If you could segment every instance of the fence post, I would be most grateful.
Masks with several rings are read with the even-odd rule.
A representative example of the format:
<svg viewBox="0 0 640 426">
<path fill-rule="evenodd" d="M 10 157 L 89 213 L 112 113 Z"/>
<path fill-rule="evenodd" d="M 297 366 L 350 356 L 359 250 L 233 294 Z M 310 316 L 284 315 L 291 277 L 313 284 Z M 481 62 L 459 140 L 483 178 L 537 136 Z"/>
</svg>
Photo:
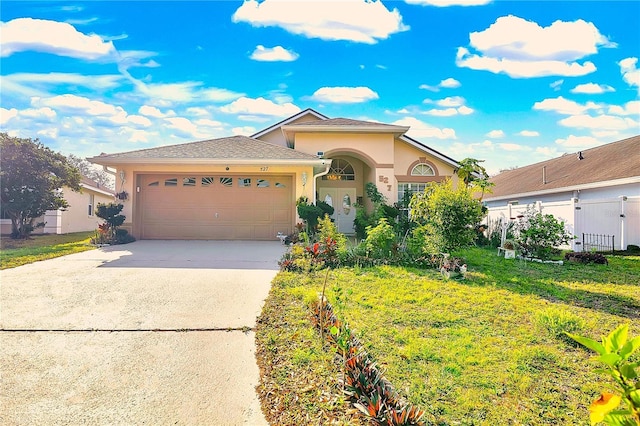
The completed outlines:
<svg viewBox="0 0 640 426">
<path fill-rule="evenodd" d="M 585 250 L 585 235 L 586 234 L 582 233 L 582 252 L 586 251 Z"/>
<path fill-rule="evenodd" d="M 615 235 L 612 235 L 612 254 L 614 254 L 615 250 Z"/>
</svg>

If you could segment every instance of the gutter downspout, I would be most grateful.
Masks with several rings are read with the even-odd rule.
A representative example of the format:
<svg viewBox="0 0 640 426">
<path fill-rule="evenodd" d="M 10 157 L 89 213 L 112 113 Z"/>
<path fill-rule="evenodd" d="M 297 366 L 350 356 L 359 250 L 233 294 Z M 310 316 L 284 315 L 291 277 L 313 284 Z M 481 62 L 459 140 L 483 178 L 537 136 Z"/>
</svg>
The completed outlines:
<svg viewBox="0 0 640 426">
<path fill-rule="evenodd" d="M 314 199 L 313 204 L 315 205 L 317 201 L 316 196 L 317 178 L 328 174 L 330 170 L 332 160 L 329 160 L 329 163 L 325 166 L 325 170 L 313 176 L 313 201 Z"/>
</svg>

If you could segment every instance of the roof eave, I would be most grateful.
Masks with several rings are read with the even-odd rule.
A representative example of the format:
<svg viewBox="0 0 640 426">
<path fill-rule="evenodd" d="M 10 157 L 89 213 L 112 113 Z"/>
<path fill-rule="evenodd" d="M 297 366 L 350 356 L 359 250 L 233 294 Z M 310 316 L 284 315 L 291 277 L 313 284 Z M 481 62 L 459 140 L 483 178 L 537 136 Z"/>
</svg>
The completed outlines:
<svg viewBox="0 0 640 426">
<path fill-rule="evenodd" d="M 406 135 L 401 135 L 399 139 L 423 151 L 428 153 L 433 156 L 450 165 L 455 169 L 461 165 L 455 160 L 443 154 L 438 151 L 433 149 L 414 139 Z"/>
<path fill-rule="evenodd" d="M 110 196 L 114 196 L 114 193 L 108 190 L 103 189 L 90 185 L 82 183 L 80 185 L 82 188 L 106 195 Z"/>
<path fill-rule="evenodd" d="M 640 176 L 598 182 L 594 182 L 562 187 L 558 187 L 535 191 L 503 195 L 494 197 L 485 197 L 484 201 L 488 202 L 495 201 L 499 201 L 507 199 L 512 199 L 536 196 L 541 195 L 545 195 L 562 192 L 569 192 L 579 190 L 602 188 L 619 185 L 638 183 L 640 183 Z"/>
<path fill-rule="evenodd" d="M 409 130 L 409 126 L 399 126 L 387 125 L 383 126 L 369 125 L 328 125 L 300 124 L 294 125 L 283 125 L 281 129 L 285 132 L 298 132 L 343 133 L 390 133 L 400 135 L 404 134 Z"/>
<path fill-rule="evenodd" d="M 178 164 L 185 165 L 244 165 L 299 166 L 322 166 L 330 163 L 330 159 L 311 158 L 309 159 L 243 159 L 231 158 L 227 159 L 199 158 L 102 158 L 99 156 L 90 158 L 87 160 L 93 163 L 105 166 L 113 166 L 135 164 L 174 165 Z"/>
</svg>

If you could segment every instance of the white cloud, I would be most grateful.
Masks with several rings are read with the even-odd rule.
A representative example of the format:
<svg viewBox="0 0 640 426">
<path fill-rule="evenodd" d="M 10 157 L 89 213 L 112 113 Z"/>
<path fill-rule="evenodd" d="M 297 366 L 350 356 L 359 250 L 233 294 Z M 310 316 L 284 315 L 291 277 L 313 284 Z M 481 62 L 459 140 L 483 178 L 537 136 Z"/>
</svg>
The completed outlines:
<svg viewBox="0 0 640 426">
<path fill-rule="evenodd" d="M 286 2 L 275 0 L 265 0 L 261 2 L 254 0 L 245 0 L 232 16 L 233 22 L 246 22 L 256 27 L 264 27 L 273 26 L 280 27 L 291 33 L 312 38 L 319 38 L 325 40 L 345 40 L 373 44 L 388 37 L 392 34 L 410 29 L 402 23 L 402 17 L 396 8 L 390 12 L 381 1 L 354 0 L 335 2 L 310 1 Z"/>
<path fill-rule="evenodd" d="M 614 88 L 608 85 L 602 85 L 594 83 L 587 83 L 585 84 L 581 84 L 570 90 L 571 93 L 592 94 L 600 94 L 608 92 L 614 92 L 615 90 Z"/>
<path fill-rule="evenodd" d="M 418 139 L 423 138 L 450 139 L 455 139 L 456 137 L 455 130 L 450 128 L 438 128 L 413 117 L 407 117 L 396 121 L 391 124 L 402 126 L 409 126 L 410 128 L 407 133 L 411 137 Z"/>
<path fill-rule="evenodd" d="M 458 110 L 455 108 L 448 108 L 444 109 L 433 109 L 425 111 L 424 114 L 433 116 L 444 117 L 454 116 L 458 114 Z"/>
<path fill-rule="evenodd" d="M 432 109 L 424 112 L 424 114 L 435 116 L 444 117 L 458 115 L 469 115 L 475 111 L 465 105 L 466 100 L 463 97 L 457 96 L 447 97 L 443 99 L 436 100 L 426 99 L 422 103 L 429 104 L 434 104 L 444 109 Z"/>
<path fill-rule="evenodd" d="M 538 131 L 524 130 L 523 130 L 517 134 L 521 135 L 519 136 L 530 137 L 536 137 L 540 136 L 540 133 Z"/>
<path fill-rule="evenodd" d="M 140 126 L 145 127 L 150 127 L 152 124 L 151 120 L 150 120 L 146 117 L 138 115 L 128 115 L 127 120 L 129 123 Z"/>
<path fill-rule="evenodd" d="M 70 24 L 56 21 L 28 18 L 19 18 L 0 24 L 3 41 L 0 47 L 0 56 L 4 57 L 9 56 L 17 52 L 30 51 L 35 51 L 88 60 L 95 60 L 115 55 L 115 49 L 111 41 L 106 42 L 98 35 L 87 35 L 78 31 Z"/>
<path fill-rule="evenodd" d="M 630 118 L 626 118 L 604 114 L 596 116 L 592 116 L 584 114 L 575 115 L 562 119 L 558 123 L 566 127 L 591 129 L 598 130 L 621 130 L 636 129 L 640 128 L 640 122 L 637 121 Z"/>
<path fill-rule="evenodd" d="M 579 59 L 597 53 L 599 47 L 616 47 L 592 23 L 581 20 L 570 22 L 556 21 L 547 27 L 541 27 L 537 23 L 510 15 L 498 18 L 489 28 L 479 32 L 471 32 L 470 37 L 470 45 L 477 53 L 472 53 L 469 49 L 462 47 L 458 48 L 456 64 L 460 67 L 465 67 L 477 70 L 485 70 L 495 73 L 504 73 L 514 78 L 540 77 L 553 75 L 578 76 L 593 72 L 597 69 L 592 62 L 577 63 Z"/>
<path fill-rule="evenodd" d="M 488 4 L 492 2 L 492 0 L 405 0 L 406 3 L 410 4 L 428 6 L 446 7 L 451 6 L 471 6 L 484 5 Z"/>
<path fill-rule="evenodd" d="M 457 80 L 453 78 L 448 78 L 446 79 L 441 81 L 439 85 L 440 87 L 447 88 L 457 88 L 461 86 L 461 83 Z"/>
<path fill-rule="evenodd" d="M 504 73 L 513 78 L 526 78 L 556 75 L 573 76 L 582 76 L 593 72 L 597 69 L 594 64 L 588 61 L 583 64 L 578 64 L 577 62 L 567 63 L 559 61 L 530 61 L 514 60 L 503 58 L 494 58 L 472 54 L 465 48 L 459 47 L 456 62 L 457 66 L 464 67 L 476 70 L 484 70 L 492 72 L 496 74 Z"/>
<path fill-rule="evenodd" d="M 294 61 L 298 59 L 299 55 L 293 51 L 288 50 L 280 46 L 276 46 L 272 48 L 267 48 L 262 45 L 258 45 L 254 51 L 251 55 L 250 58 L 257 61 L 265 61 L 272 62 L 276 61 L 289 62 Z"/>
<path fill-rule="evenodd" d="M 455 97 L 448 97 L 440 100 L 434 101 L 432 102 L 439 106 L 444 107 L 457 107 L 461 106 L 465 104 L 465 100 L 463 97 L 457 96 L 453 96 Z M 425 99 L 425 103 L 430 103 L 426 101 Z"/>
<path fill-rule="evenodd" d="M 534 103 L 533 110 L 552 111 L 566 115 L 581 114 L 589 110 L 601 110 L 602 107 L 592 102 L 587 102 L 586 104 L 582 105 L 574 101 L 569 100 L 561 96 L 554 98 L 550 98 Z"/>
<path fill-rule="evenodd" d="M 61 111 L 81 113 L 94 116 L 117 116 L 125 113 L 122 107 L 110 104 L 100 101 L 92 100 L 85 97 L 69 94 L 55 96 L 50 98 L 32 98 L 30 103 L 34 106 L 48 106 Z"/>
<path fill-rule="evenodd" d="M 0 108 L 0 126 L 4 126 L 5 125 L 12 119 L 18 116 L 18 110 L 14 108 L 8 109 L 1 107 Z"/>
<path fill-rule="evenodd" d="M 424 89 L 432 91 L 437 92 L 442 88 L 457 88 L 461 86 L 461 83 L 457 80 L 453 78 L 448 78 L 441 81 L 437 85 L 433 86 L 423 84 L 419 86 L 420 89 Z"/>
<path fill-rule="evenodd" d="M 634 57 L 630 57 L 622 60 L 617 64 L 621 67 L 620 68 L 623 79 L 627 84 L 631 86 L 635 86 L 640 92 L 640 69 L 636 69 L 638 58 Z"/>
<path fill-rule="evenodd" d="M 339 103 L 347 103 L 349 104 L 366 102 L 370 100 L 374 100 L 379 98 L 378 94 L 369 88 L 367 87 L 322 87 L 314 92 L 310 99 L 320 102 Z"/>
<path fill-rule="evenodd" d="M 562 85 L 564 82 L 563 78 L 559 80 L 557 80 L 551 83 L 550 86 L 554 91 L 558 91 L 560 90 Z"/>
<path fill-rule="evenodd" d="M 608 113 L 615 115 L 634 115 L 640 118 L 640 101 L 629 101 L 623 106 L 613 105 L 609 107 Z"/>
<path fill-rule="evenodd" d="M 244 114 L 252 116 L 255 115 L 279 117 L 293 115 L 300 112 L 300 108 L 291 103 L 277 104 L 271 101 L 261 97 L 257 98 L 252 98 L 242 97 L 220 108 L 221 112 L 232 114 Z"/>
<path fill-rule="evenodd" d="M 192 115 L 202 117 L 208 116 L 210 115 L 209 111 L 205 108 L 199 107 L 190 107 L 186 109 L 186 112 Z"/>
<path fill-rule="evenodd" d="M 28 108 L 19 112 L 20 117 L 24 117 L 38 120 L 39 119 L 44 119 L 48 121 L 55 118 L 57 115 L 55 111 L 49 107 L 44 107 L 40 108 Z"/>
<path fill-rule="evenodd" d="M 175 132 L 177 132 L 179 136 L 198 138 L 208 138 L 210 135 L 201 131 L 199 127 L 188 119 L 183 117 L 171 117 L 169 118 L 165 118 L 165 122 L 167 123 L 167 127 Z"/>
<path fill-rule="evenodd" d="M 161 112 L 157 107 L 146 105 L 142 105 L 138 110 L 139 114 L 149 117 L 159 118 L 163 118 L 173 116 L 175 116 L 175 111 L 170 110 L 165 113 Z"/>
<path fill-rule="evenodd" d="M 503 130 L 495 129 L 497 130 L 493 130 L 487 133 L 486 136 L 490 138 L 501 138 L 505 137 L 505 134 Z"/>
<path fill-rule="evenodd" d="M 240 135 L 249 136 L 256 133 L 256 129 L 254 127 L 250 126 L 244 126 L 242 127 L 236 127 L 232 128 L 232 134 L 236 135 Z"/>
<path fill-rule="evenodd" d="M 518 151 L 528 151 L 532 149 L 529 147 L 517 144 L 511 143 L 499 143 L 498 146 L 501 149 L 505 151 L 509 151 L 513 152 Z"/>
<path fill-rule="evenodd" d="M 566 138 L 562 139 L 563 138 L 556 139 L 555 143 L 571 151 L 590 148 L 600 145 L 602 143 L 597 139 L 590 136 L 578 136 L 570 135 Z"/>
</svg>

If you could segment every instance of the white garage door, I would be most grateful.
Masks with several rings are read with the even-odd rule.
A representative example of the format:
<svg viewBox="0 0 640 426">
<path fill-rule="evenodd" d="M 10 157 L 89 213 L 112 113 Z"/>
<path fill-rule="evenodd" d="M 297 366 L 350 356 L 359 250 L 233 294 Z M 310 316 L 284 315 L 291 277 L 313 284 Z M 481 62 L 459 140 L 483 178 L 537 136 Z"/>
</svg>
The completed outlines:
<svg viewBox="0 0 640 426">
<path fill-rule="evenodd" d="M 142 228 L 141 239 L 207 239 L 274 240 L 278 232 L 288 234 L 292 231 L 294 208 L 292 180 L 291 176 L 251 175 L 244 176 L 223 175 L 140 175 L 139 214 Z"/>
</svg>

